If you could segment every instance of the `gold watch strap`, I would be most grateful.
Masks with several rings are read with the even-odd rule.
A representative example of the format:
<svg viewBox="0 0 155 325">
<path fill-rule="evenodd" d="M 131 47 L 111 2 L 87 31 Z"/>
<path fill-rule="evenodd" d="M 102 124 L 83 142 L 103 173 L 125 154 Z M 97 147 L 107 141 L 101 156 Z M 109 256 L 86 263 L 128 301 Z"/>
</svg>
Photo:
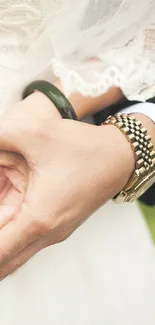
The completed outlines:
<svg viewBox="0 0 155 325">
<path fill-rule="evenodd" d="M 137 181 L 142 179 L 143 178 L 149 176 L 154 170 L 155 172 L 155 152 L 153 148 L 153 145 L 151 141 L 151 137 L 147 134 L 147 129 L 143 127 L 142 123 L 135 118 L 135 117 L 125 114 L 117 114 L 113 116 L 111 116 L 102 124 L 105 125 L 109 124 L 114 125 L 125 135 L 127 139 L 130 143 L 135 156 L 135 172 L 134 174 L 125 187 L 121 192 L 122 192 L 126 193 L 130 188 L 130 192 L 134 186 L 134 182 L 133 181 L 135 175 L 137 180 Z M 120 194 L 119 192 L 118 197 Z"/>
</svg>

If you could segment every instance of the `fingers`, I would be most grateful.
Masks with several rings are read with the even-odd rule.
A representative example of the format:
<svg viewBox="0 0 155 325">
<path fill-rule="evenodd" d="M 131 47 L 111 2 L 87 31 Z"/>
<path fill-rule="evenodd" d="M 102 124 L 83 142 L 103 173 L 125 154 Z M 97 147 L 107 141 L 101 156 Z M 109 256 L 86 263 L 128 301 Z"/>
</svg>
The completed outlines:
<svg viewBox="0 0 155 325">
<path fill-rule="evenodd" d="M 20 166 L 24 159 L 23 158 L 21 155 L 11 152 L 7 152 L 0 150 L 0 165 L 4 167 L 11 167 Z"/>
<path fill-rule="evenodd" d="M 28 215 L 26 216 L 21 213 L 19 217 L 18 215 L 18 219 L 12 220 L 3 228 L 1 229 L 0 234 L 0 267 L 14 256 L 21 251 L 29 244 L 37 239 L 37 233 L 35 227 L 29 219 L 28 221 Z"/>
<path fill-rule="evenodd" d="M 23 265 L 31 258 L 42 249 L 44 248 L 44 244 L 40 239 L 28 245 L 25 249 L 15 256 L 0 268 L 0 281 L 4 279 L 5 277 L 9 275 L 15 271 Z"/>
<path fill-rule="evenodd" d="M 9 223 L 12 219 L 16 211 L 16 207 L 12 206 L 3 205 L 1 206 L 0 204 L 0 229 L 1 229 Z"/>
</svg>

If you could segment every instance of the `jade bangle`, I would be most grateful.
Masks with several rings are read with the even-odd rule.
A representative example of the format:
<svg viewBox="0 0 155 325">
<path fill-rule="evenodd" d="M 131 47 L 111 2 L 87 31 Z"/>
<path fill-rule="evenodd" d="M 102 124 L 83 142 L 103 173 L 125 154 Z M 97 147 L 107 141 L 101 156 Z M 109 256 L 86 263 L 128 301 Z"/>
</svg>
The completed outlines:
<svg viewBox="0 0 155 325">
<path fill-rule="evenodd" d="M 24 99 L 36 91 L 40 91 L 50 99 L 58 110 L 62 117 L 62 118 L 67 119 L 78 120 L 78 118 L 71 104 L 61 91 L 52 84 L 49 82 L 41 80 L 37 80 L 28 85 L 24 90 L 22 98 Z"/>
</svg>

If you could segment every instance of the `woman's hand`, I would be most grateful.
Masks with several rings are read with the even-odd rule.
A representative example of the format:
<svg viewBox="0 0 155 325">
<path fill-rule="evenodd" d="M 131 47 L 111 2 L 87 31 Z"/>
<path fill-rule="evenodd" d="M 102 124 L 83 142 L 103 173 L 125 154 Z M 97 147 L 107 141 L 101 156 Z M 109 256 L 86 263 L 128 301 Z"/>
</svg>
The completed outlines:
<svg viewBox="0 0 155 325">
<path fill-rule="evenodd" d="M 0 173 L 1 181 L 0 198 L 0 278 L 2 279 L 24 263 L 40 250 L 47 246 L 63 241 L 98 208 L 118 192 L 126 184 L 134 169 L 134 158 L 129 143 L 117 128 L 113 126 L 98 127 L 78 122 L 67 120 L 62 120 L 56 109 L 44 95 L 36 93 L 5 114 L 0 120 L 0 164 L 1 168 Z"/>
</svg>

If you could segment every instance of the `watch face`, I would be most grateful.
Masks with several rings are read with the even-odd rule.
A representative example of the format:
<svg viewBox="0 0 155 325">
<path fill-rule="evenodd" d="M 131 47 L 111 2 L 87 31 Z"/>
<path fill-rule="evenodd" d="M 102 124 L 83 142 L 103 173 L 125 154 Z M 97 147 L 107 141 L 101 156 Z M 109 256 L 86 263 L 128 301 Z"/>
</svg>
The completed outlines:
<svg viewBox="0 0 155 325">
<path fill-rule="evenodd" d="M 127 198 L 127 202 L 132 202 L 136 200 L 146 192 L 155 182 L 155 173 L 153 173 L 153 174 L 149 176 L 151 177 L 147 177 L 141 181 L 133 191 L 129 194 Z"/>
</svg>

